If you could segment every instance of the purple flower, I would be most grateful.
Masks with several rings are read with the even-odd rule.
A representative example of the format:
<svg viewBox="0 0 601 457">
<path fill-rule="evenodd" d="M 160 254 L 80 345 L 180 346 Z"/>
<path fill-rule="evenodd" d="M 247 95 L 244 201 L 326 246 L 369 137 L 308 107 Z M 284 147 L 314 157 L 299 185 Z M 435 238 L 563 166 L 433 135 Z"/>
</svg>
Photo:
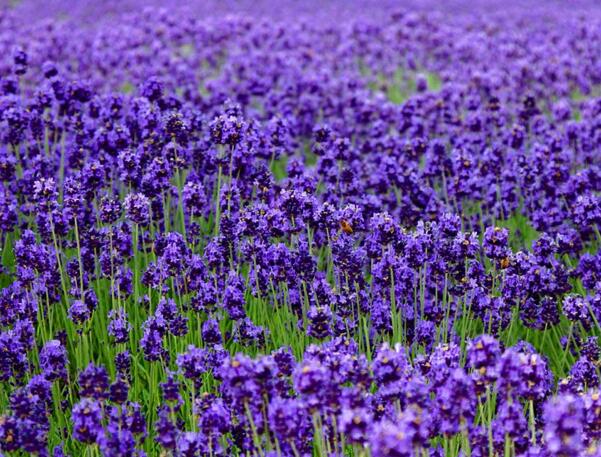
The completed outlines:
<svg viewBox="0 0 601 457">
<path fill-rule="evenodd" d="M 339 419 L 340 429 L 350 443 L 357 444 L 364 444 L 367 440 L 372 423 L 372 416 L 370 412 L 365 409 L 353 408 L 355 409 L 349 409 L 345 408 L 342 413 Z"/>
<path fill-rule="evenodd" d="M 91 318 L 91 311 L 87 305 L 83 301 L 79 300 L 75 300 L 69 308 L 68 313 L 70 319 L 77 325 L 81 325 L 87 321 Z"/>
<path fill-rule="evenodd" d="M 89 398 L 84 398 L 74 406 L 72 411 L 73 433 L 74 438 L 81 442 L 89 444 L 96 443 L 103 432 L 102 419 L 102 411 L 101 404 L 96 400 Z"/>
<path fill-rule="evenodd" d="M 550 456 L 558 456 L 565 457 L 579 455 L 584 451 L 583 435 L 585 418 L 583 402 L 579 397 L 568 394 L 566 395 L 561 395 L 548 401 L 545 405 L 544 410 L 544 419 L 545 423 L 543 437 L 546 450 Z"/>
<path fill-rule="evenodd" d="M 6 417 L 4 416 L 0 416 L 0 450 L 7 452 L 16 451 L 20 446 L 20 440 L 18 422 L 17 418 L 10 416 Z"/>
<path fill-rule="evenodd" d="M 115 198 L 106 197 L 101 200 L 99 211 L 100 211 L 100 220 L 107 224 L 112 224 L 116 222 L 121 216 L 122 206 L 120 201 Z"/>
<path fill-rule="evenodd" d="M 203 323 L 202 328 L 202 338 L 205 343 L 210 345 L 222 343 L 222 337 L 218 322 L 214 319 L 210 318 Z"/>
<path fill-rule="evenodd" d="M 126 196 L 124 201 L 124 205 L 127 216 L 131 221 L 138 225 L 145 226 L 149 224 L 151 218 L 150 205 L 150 200 L 144 194 L 138 193 L 134 193 Z"/>
<path fill-rule="evenodd" d="M 163 337 L 166 331 L 165 326 L 166 324 L 163 319 L 159 319 L 152 317 L 145 322 L 142 338 L 140 340 L 140 345 L 144 353 L 144 358 L 149 361 L 157 361 L 162 359 L 166 356 L 167 352 L 163 345 Z"/>
<path fill-rule="evenodd" d="M 585 297 L 583 297 L 576 295 L 569 295 L 564 298 L 562 306 L 564 314 L 571 322 L 578 323 L 582 323 L 586 329 L 590 327 L 592 322 L 589 311 L 589 305 Z"/>
<path fill-rule="evenodd" d="M 491 336 L 487 335 L 481 335 L 469 341 L 467 349 L 468 359 L 468 364 L 474 371 L 472 375 L 477 386 L 485 386 L 496 381 L 499 374 L 499 363 L 501 355 L 501 350 L 499 342 Z"/>
<path fill-rule="evenodd" d="M 201 182 L 195 181 L 188 181 L 184 187 L 182 193 L 183 204 L 186 212 L 191 216 L 202 216 L 205 214 L 208 203 L 205 189 Z"/>
<path fill-rule="evenodd" d="M 170 417 L 170 413 L 169 408 L 165 407 L 159 408 L 158 418 L 154 425 L 155 439 L 160 445 L 166 449 L 175 449 L 178 433 L 178 429 L 172 421 Z"/>
<path fill-rule="evenodd" d="M 294 398 L 286 399 L 275 397 L 270 401 L 268 415 L 269 429 L 286 449 L 292 450 L 294 445 L 298 450 L 303 447 L 303 442 L 310 442 L 313 432 L 313 428 L 311 422 L 310 417 L 299 400 Z"/>
<path fill-rule="evenodd" d="M 126 343 L 129 339 L 129 333 L 131 329 L 131 326 L 127 320 L 127 313 L 122 309 L 117 310 L 111 310 L 109 313 L 109 319 L 110 319 L 107 330 L 109 335 L 114 338 L 116 343 Z"/>
<path fill-rule="evenodd" d="M 331 326 L 332 316 L 332 312 L 328 306 L 311 306 L 307 314 L 308 323 L 307 330 L 308 335 L 312 336 L 318 339 L 323 339 L 332 334 Z"/>
<path fill-rule="evenodd" d="M 475 388 L 472 380 L 461 368 L 456 368 L 449 373 L 449 377 L 446 383 L 439 387 L 436 392 L 436 397 L 438 405 L 440 418 L 440 429 L 443 434 L 448 435 L 452 435 L 466 429 L 472 422 L 475 416 L 476 404 Z"/>
<path fill-rule="evenodd" d="M 212 120 L 209 127 L 210 129 L 211 137 L 215 143 L 232 147 L 236 146 L 242 139 L 246 128 L 246 124 L 243 119 L 233 114 L 223 114 Z"/>
<path fill-rule="evenodd" d="M 369 436 L 369 443 L 372 457 L 409 457 L 414 455 L 413 434 L 402 424 L 396 424 L 388 420 L 384 420 L 375 424 L 372 431 Z"/>
<path fill-rule="evenodd" d="M 117 353 L 115 357 L 115 366 L 118 372 L 125 377 L 129 378 L 130 371 L 131 365 L 131 354 L 127 351 L 122 351 L 124 352 Z"/>
<path fill-rule="evenodd" d="M 410 367 L 404 348 L 399 344 L 395 345 L 394 349 L 390 348 L 386 342 L 379 349 L 375 358 L 372 364 L 372 368 L 375 379 L 379 388 L 379 392 L 383 395 L 396 395 L 401 391 L 406 377 L 409 373 Z"/>
<path fill-rule="evenodd" d="M 162 399 L 166 402 L 179 403 L 181 400 L 180 390 L 180 386 L 175 377 L 173 373 L 170 373 L 167 378 L 165 382 L 160 384 L 162 395 Z"/>
<path fill-rule="evenodd" d="M 189 345 L 186 352 L 177 356 L 177 365 L 185 378 L 192 380 L 198 389 L 202 383 L 202 376 L 207 370 L 207 361 L 208 355 L 206 349 L 197 348 L 193 345 Z"/>
<path fill-rule="evenodd" d="M 122 404 L 126 402 L 128 397 L 129 391 L 129 384 L 120 376 L 116 381 L 109 386 L 109 394 L 108 398 L 113 402 L 118 404 Z"/>
<path fill-rule="evenodd" d="M 151 101 L 157 101 L 163 97 L 164 87 L 164 83 L 157 77 L 154 76 L 149 78 L 142 84 L 141 89 L 141 95 Z"/>
<path fill-rule="evenodd" d="M 509 235 L 507 229 L 496 227 L 489 227 L 485 230 L 483 242 L 483 247 L 485 255 L 491 259 L 498 261 L 506 259 L 510 256 L 511 252 L 508 246 L 508 239 Z"/>
<path fill-rule="evenodd" d="M 90 364 L 80 373 L 79 378 L 80 395 L 83 397 L 90 397 L 99 400 L 106 398 L 109 385 L 109 380 L 108 375 L 104 367 L 97 366 L 90 362 Z"/>
<path fill-rule="evenodd" d="M 199 427 L 202 432 L 214 442 L 222 435 L 228 432 L 231 427 L 231 423 L 230 412 L 222 398 L 214 398 L 210 399 L 208 394 L 197 403 L 197 413 L 199 417 Z"/>
<path fill-rule="evenodd" d="M 586 434 L 585 438 L 588 445 L 592 444 L 601 438 L 601 396 L 598 390 L 596 389 L 586 393 L 583 397 L 585 418 L 585 430 Z"/>
<path fill-rule="evenodd" d="M 178 437 L 176 443 L 177 455 L 184 457 L 194 457 L 208 453 L 207 439 L 201 432 L 183 432 Z"/>
<path fill-rule="evenodd" d="M 66 379 L 67 375 L 67 366 L 68 362 L 66 349 L 64 347 L 58 340 L 49 340 L 44 346 L 40 352 L 40 366 L 46 379 L 52 381 L 56 379 Z"/>
</svg>

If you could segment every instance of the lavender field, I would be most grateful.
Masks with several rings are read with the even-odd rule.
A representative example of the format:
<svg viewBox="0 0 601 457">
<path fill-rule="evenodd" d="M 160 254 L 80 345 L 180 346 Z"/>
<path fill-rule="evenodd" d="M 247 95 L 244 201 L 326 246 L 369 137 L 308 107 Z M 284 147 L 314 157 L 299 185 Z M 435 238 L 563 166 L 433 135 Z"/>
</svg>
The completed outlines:
<svg viewBox="0 0 601 457">
<path fill-rule="evenodd" d="M 594 1 L 275 0 L 115 1 L 3 1 L 0 12 L 0 456 L 143 457 L 351 457 L 601 457 L 601 5 Z"/>
</svg>

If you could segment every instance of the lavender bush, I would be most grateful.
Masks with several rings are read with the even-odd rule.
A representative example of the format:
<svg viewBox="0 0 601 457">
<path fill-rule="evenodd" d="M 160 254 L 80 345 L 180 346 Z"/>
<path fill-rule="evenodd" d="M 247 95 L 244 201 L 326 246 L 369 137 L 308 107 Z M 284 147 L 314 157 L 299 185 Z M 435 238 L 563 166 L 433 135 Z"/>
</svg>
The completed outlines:
<svg viewBox="0 0 601 457">
<path fill-rule="evenodd" d="M 242 0 L 183 2 L 25 0 L 4 5 L 0 12 L 0 450 L 5 456 L 165 456 L 548 457 L 601 456 L 601 346 L 601 9 L 593 2 L 443 2 Z"/>
</svg>

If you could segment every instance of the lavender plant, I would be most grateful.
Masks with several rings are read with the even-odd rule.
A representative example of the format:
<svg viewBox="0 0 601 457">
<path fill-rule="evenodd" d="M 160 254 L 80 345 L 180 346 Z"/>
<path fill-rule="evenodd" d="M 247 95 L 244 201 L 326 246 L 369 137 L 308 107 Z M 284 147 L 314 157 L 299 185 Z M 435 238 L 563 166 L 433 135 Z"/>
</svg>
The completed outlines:
<svg viewBox="0 0 601 457">
<path fill-rule="evenodd" d="M 422 457 L 426 456 L 545 457 L 601 456 L 601 327 L 601 16 L 595 2 L 456 2 L 328 1 L 146 2 L 40 2 L 22 0 L 0 8 L 0 451 L 1 455 L 77 456 Z"/>
</svg>

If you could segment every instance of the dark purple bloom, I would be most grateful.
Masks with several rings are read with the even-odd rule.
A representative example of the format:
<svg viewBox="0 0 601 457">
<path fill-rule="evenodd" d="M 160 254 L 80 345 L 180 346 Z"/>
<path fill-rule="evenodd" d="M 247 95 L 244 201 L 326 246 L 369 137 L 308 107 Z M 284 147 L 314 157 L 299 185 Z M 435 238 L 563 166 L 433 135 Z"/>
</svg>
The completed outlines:
<svg viewBox="0 0 601 457">
<path fill-rule="evenodd" d="M 101 405 L 98 401 L 88 398 L 84 398 L 73 407 L 72 415 L 73 427 L 73 435 L 75 439 L 84 443 L 96 443 L 103 432 L 102 419 L 102 412 Z"/>
<path fill-rule="evenodd" d="M 124 205 L 126 213 L 129 219 L 136 224 L 143 226 L 146 226 L 150 222 L 151 214 L 150 200 L 143 194 L 139 193 L 135 193 L 127 195 L 124 201 Z"/>
<path fill-rule="evenodd" d="M 561 395 L 548 401 L 545 405 L 544 412 L 545 423 L 543 436 L 545 448 L 550 456 L 558 456 L 565 457 L 579 455 L 584 451 L 583 434 L 585 417 L 583 401 L 578 397 L 568 394 L 566 395 Z"/>
<path fill-rule="evenodd" d="M 40 366 L 46 378 L 51 381 L 57 379 L 66 379 L 67 373 L 67 366 L 68 362 L 66 349 L 64 347 L 58 340 L 50 340 L 45 344 L 40 353 Z"/>
<path fill-rule="evenodd" d="M 104 367 L 95 365 L 91 363 L 79 374 L 79 379 L 80 395 L 83 397 L 90 397 L 99 400 L 106 398 L 109 385 L 109 380 L 108 375 Z"/>
<path fill-rule="evenodd" d="M 108 331 L 109 335 L 113 337 L 116 343 L 126 343 L 129 338 L 129 333 L 131 329 L 131 326 L 127 320 L 127 315 L 124 310 L 121 309 L 117 310 L 111 310 L 109 313 L 109 318 Z"/>
<path fill-rule="evenodd" d="M 161 446 L 167 449 L 174 449 L 176 445 L 176 441 L 178 434 L 178 430 L 176 426 L 172 421 L 170 417 L 169 408 L 163 407 L 159 409 L 158 418 L 154 425 L 155 439 Z"/>
</svg>

